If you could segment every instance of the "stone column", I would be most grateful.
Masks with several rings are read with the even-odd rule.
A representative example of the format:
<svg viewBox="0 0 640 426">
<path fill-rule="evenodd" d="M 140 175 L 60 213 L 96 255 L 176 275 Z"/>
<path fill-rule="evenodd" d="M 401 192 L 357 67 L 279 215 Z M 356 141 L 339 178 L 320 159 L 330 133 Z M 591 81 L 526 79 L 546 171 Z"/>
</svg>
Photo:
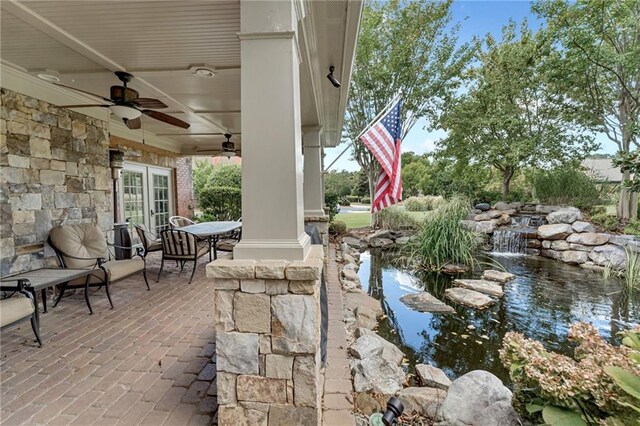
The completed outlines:
<svg viewBox="0 0 640 426">
<path fill-rule="evenodd" d="M 320 280 L 324 257 L 322 247 L 313 245 L 306 261 L 279 261 L 231 260 L 221 259 L 207 265 L 207 276 L 214 281 L 215 293 L 216 354 L 217 375 L 218 421 L 221 426 L 244 424 L 277 426 L 285 424 L 306 425 L 319 425 L 321 420 L 320 331 Z"/>
<path fill-rule="evenodd" d="M 321 137 L 322 127 L 315 127 L 313 128 L 303 128 L 304 164 L 304 212 L 305 216 L 324 216 L 323 203 L 324 205 L 323 194 L 322 154 Z"/>
<path fill-rule="evenodd" d="M 243 238 L 234 251 L 234 259 L 275 259 L 304 260 L 310 249 L 310 240 L 304 231 L 303 180 L 298 45 L 297 40 L 297 18 L 293 0 L 241 1 L 241 31 L 238 35 L 241 42 L 241 99 L 243 180 L 242 191 L 243 219 Z"/>
</svg>

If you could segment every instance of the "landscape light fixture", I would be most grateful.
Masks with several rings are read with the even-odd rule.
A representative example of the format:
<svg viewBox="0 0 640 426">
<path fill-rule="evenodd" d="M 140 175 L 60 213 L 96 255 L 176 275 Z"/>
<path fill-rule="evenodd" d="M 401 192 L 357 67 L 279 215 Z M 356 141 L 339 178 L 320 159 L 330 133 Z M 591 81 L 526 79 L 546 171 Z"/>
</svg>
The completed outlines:
<svg viewBox="0 0 640 426">
<path fill-rule="evenodd" d="M 335 68 L 334 66 L 330 66 L 329 71 L 330 71 L 327 77 L 331 83 L 334 87 L 339 88 L 341 85 L 339 81 L 333 75 Z"/>
</svg>

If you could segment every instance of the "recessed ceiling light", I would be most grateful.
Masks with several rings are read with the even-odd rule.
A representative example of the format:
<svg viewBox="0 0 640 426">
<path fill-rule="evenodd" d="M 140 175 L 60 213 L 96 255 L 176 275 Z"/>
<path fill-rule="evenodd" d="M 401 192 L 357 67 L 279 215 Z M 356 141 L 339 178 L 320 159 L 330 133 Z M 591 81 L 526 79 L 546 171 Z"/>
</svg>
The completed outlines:
<svg viewBox="0 0 640 426">
<path fill-rule="evenodd" d="M 38 72 L 37 77 L 45 81 L 49 82 L 56 83 L 61 81 L 59 77 L 53 74 L 47 73 L 39 73 Z"/>
<path fill-rule="evenodd" d="M 207 68 L 198 68 L 192 73 L 195 75 L 199 77 L 207 78 L 211 78 L 215 76 L 215 72 L 214 71 Z"/>
</svg>

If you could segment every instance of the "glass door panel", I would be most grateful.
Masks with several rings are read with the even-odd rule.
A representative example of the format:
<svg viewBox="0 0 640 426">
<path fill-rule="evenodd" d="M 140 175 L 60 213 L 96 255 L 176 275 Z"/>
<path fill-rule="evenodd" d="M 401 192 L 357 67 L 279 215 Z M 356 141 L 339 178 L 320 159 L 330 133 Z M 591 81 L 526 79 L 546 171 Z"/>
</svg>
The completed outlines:
<svg viewBox="0 0 640 426">
<path fill-rule="evenodd" d="M 151 202 L 153 207 L 151 212 L 151 224 L 156 234 L 169 226 L 169 219 L 171 215 L 172 206 L 170 180 L 169 176 L 170 172 L 167 170 L 158 170 L 150 168 L 150 185 L 149 192 L 151 196 Z"/>
<path fill-rule="evenodd" d="M 145 224 L 144 176 L 143 172 L 139 172 L 130 170 L 123 170 L 122 174 L 123 186 L 122 195 L 123 193 L 123 200 L 124 218 L 131 223 Z"/>
</svg>

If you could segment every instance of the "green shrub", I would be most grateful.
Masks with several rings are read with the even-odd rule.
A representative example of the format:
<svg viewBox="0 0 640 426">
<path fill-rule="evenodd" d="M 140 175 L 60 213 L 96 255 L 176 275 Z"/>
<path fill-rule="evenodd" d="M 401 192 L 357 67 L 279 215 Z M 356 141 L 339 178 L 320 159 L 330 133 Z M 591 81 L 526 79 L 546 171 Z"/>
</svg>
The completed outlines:
<svg viewBox="0 0 640 426">
<path fill-rule="evenodd" d="M 640 235 L 640 221 L 636 219 L 637 220 L 633 220 L 630 222 L 628 224 L 624 229 L 624 233 L 626 234 L 635 235 Z"/>
<path fill-rule="evenodd" d="M 359 202 L 361 197 L 356 195 L 348 195 L 344 198 L 350 202 L 353 203 L 355 202 Z"/>
<path fill-rule="evenodd" d="M 329 192 L 325 194 L 325 206 L 327 210 L 329 217 L 329 221 L 332 222 L 335 216 L 335 215 L 339 213 L 338 203 L 339 197 L 338 195 L 334 193 Z"/>
<path fill-rule="evenodd" d="M 335 220 L 329 224 L 329 233 L 333 234 L 334 235 L 342 235 L 346 234 L 347 230 L 347 226 L 345 222 L 339 220 Z"/>
<path fill-rule="evenodd" d="M 371 202 L 371 198 L 369 197 L 362 197 L 361 199 L 361 203 L 366 204 L 370 204 Z"/>
<path fill-rule="evenodd" d="M 595 214 L 590 217 L 592 223 L 596 225 L 604 230 L 609 231 L 616 231 L 618 227 L 618 221 L 616 217 L 608 214 L 605 212 L 603 213 L 599 213 Z"/>
<path fill-rule="evenodd" d="M 427 211 L 432 210 L 437 208 L 446 202 L 444 198 L 440 196 L 433 196 L 429 195 L 429 196 L 414 197 L 410 197 L 403 201 L 403 205 L 404 205 L 407 211 Z"/>
<path fill-rule="evenodd" d="M 242 178 L 241 166 L 237 165 L 213 165 L 207 161 L 198 161 L 193 171 L 193 180 L 194 192 L 197 199 L 201 191 L 208 187 L 226 187 L 241 188 L 241 176 Z"/>
<path fill-rule="evenodd" d="M 379 211 L 376 215 L 376 222 L 381 228 L 389 230 L 398 230 L 415 229 L 418 225 L 418 221 L 406 211 L 397 207 L 390 207 Z"/>
<path fill-rule="evenodd" d="M 242 216 L 241 209 L 241 189 L 229 187 L 208 186 L 201 190 L 198 199 L 204 220 L 220 221 L 223 220 L 236 220 Z"/>
<path fill-rule="evenodd" d="M 421 230 L 413 241 L 408 245 L 409 257 L 417 267 L 429 270 L 440 270 L 442 266 L 450 262 L 472 266 L 474 262 L 474 257 L 479 245 L 479 239 L 477 234 L 463 227 L 460 221 L 467 216 L 470 210 L 470 206 L 467 199 L 456 197 L 432 212 L 425 220 Z"/>
<path fill-rule="evenodd" d="M 530 179 L 533 190 L 533 194 L 540 202 L 552 204 L 569 204 L 584 208 L 598 203 L 599 195 L 599 191 L 593 180 L 582 171 L 574 167 L 568 166 L 564 166 L 545 171 L 541 170 L 534 172 L 530 175 Z"/>
</svg>

